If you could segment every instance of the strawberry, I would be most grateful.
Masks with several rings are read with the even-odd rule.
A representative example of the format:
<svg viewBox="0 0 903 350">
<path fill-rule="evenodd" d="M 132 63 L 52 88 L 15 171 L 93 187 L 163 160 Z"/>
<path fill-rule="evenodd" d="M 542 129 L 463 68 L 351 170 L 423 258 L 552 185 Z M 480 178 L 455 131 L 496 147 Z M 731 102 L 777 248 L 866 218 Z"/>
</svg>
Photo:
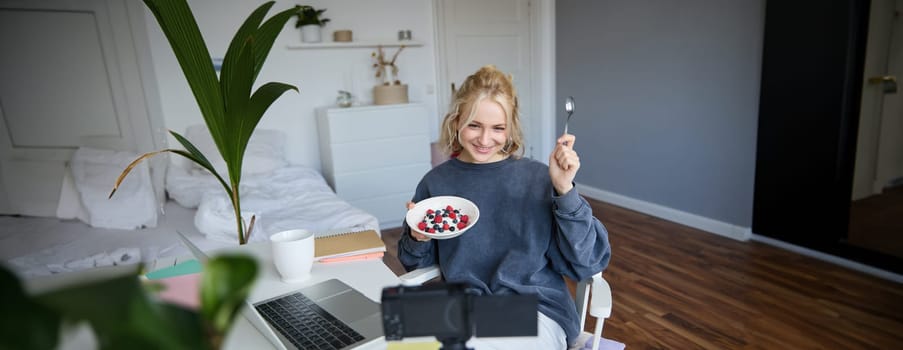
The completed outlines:
<svg viewBox="0 0 903 350">
<path fill-rule="evenodd" d="M 422 221 L 418 224 L 418 229 L 422 231 L 424 231 L 425 230 L 427 226 L 426 222 Z"/>
<path fill-rule="evenodd" d="M 468 215 L 466 215 L 462 214 L 460 217 L 460 221 L 466 223 L 470 220 L 469 219 Z"/>
<path fill-rule="evenodd" d="M 462 228 L 466 227 L 466 223 L 462 221 L 460 222 L 458 222 L 456 226 L 457 226 L 458 229 L 464 229 Z"/>
</svg>

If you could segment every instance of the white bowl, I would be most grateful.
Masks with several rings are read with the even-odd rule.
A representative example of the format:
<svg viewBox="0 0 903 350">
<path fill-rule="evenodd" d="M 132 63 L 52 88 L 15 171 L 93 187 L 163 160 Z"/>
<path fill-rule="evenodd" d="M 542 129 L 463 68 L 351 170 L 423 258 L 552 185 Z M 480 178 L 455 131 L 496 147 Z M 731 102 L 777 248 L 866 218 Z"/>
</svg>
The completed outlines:
<svg viewBox="0 0 903 350">
<path fill-rule="evenodd" d="M 479 218 L 480 214 L 478 207 L 472 202 L 464 198 L 453 196 L 438 196 L 425 199 L 415 204 L 415 207 L 407 212 L 406 217 L 406 222 L 412 230 L 434 239 L 447 239 L 456 237 L 462 234 L 475 225 Z M 429 233 L 421 231 L 417 226 L 424 218 L 428 209 L 443 209 L 450 205 L 461 214 L 467 215 L 469 219 L 468 224 L 462 229 L 457 229 L 440 233 Z"/>
</svg>

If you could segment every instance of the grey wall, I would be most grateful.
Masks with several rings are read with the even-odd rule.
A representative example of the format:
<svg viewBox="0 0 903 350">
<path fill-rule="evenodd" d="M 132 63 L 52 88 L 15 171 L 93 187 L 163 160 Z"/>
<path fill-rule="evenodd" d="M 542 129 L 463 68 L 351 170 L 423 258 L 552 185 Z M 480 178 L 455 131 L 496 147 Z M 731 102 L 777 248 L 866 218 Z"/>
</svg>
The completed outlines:
<svg viewBox="0 0 903 350">
<path fill-rule="evenodd" d="M 570 130 L 576 137 L 582 165 L 576 181 L 583 185 L 739 226 L 751 227 L 752 217 L 756 134 L 764 20 L 764 0 L 619 0 L 597 1 L 557 0 L 556 5 L 556 46 L 557 102 L 569 95 L 575 96 L 578 110 L 571 121 Z M 557 121 L 558 134 L 563 132 L 563 115 Z"/>
</svg>

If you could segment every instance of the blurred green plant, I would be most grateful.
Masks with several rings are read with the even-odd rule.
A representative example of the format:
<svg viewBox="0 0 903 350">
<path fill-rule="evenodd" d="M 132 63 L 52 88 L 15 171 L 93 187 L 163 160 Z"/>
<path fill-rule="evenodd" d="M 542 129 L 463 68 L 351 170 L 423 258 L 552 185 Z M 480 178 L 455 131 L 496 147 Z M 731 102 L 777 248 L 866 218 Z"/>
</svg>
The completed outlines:
<svg viewBox="0 0 903 350">
<path fill-rule="evenodd" d="M 169 131 L 185 149 L 167 149 L 144 154 L 128 165 L 117 180 L 110 194 L 111 198 L 123 180 L 138 163 L 159 153 L 170 152 L 186 157 L 212 173 L 227 192 L 235 213 L 239 244 L 245 244 L 250 236 L 254 221 L 253 216 L 246 226 L 241 215 L 239 186 L 244 153 L 253 132 L 265 112 L 278 97 L 288 90 L 299 91 L 295 86 L 276 82 L 265 83 L 252 93 L 252 87 L 277 36 L 289 19 L 297 13 L 297 8 L 286 9 L 263 22 L 264 17 L 275 1 L 265 3 L 252 12 L 235 34 L 224 57 L 219 78 L 214 68 L 211 57 L 192 13 L 185 0 L 143 0 L 146 5 L 154 15 L 171 46 L 200 109 L 207 127 L 227 167 L 229 182 L 225 181 L 208 160 L 190 141 L 174 131 Z"/>
<path fill-rule="evenodd" d="M 94 333 L 99 349 L 219 349 L 236 316 L 250 291 L 257 273 L 257 263 L 253 258 L 243 255 L 221 255 L 209 259 L 203 268 L 200 285 L 200 310 L 193 310 L 161 301 L 153 294 L 162 287 L 154 281 L 141 281 L 138 277 L 140 266 L 123 273 L 121 269 L 108 278 L 62 288 L 33 296 L 26 293 L 17 277 L 4 266 L 0 266 L 0 305 L 4 315 L 0 322 L 0 349 L 57 349 L 61 327 L 70 326 L 83 321 L 89 324 Z"/>
</svg>

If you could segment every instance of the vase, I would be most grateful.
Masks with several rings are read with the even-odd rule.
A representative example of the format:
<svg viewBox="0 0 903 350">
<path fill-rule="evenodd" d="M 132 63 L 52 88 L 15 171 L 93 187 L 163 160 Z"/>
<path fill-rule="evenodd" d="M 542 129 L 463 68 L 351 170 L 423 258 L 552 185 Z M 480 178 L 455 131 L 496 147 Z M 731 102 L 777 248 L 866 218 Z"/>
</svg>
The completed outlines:
<svg viewBox="0 0 903 350">
<path fill-rule="evenodd" d="M 321 29 L 320 25 L 314 24 L 305 25 L 300 27 L 302 38 L 302 42 L 307 43 L 317 43 L 321 42 Z"/>
<path fill-rule="evenodd" d="M 373 90 L 374 98 L 374 104 L 378 105 L 399 104 L 408 103 L 408 85 L 404 84 L 400 85 L 381 85 L 375 86 Z"/>
<path fill-rule="evenodd" d="M 384 85 L 386 84 L 390 85 L 393 84 L 396 79 L 396 78 L 393 72 L 393 65 L 392 65 L 387 64 L 382 66 L 383 71 L 382 75 L 383 77 L 383 81 Z"/>
<path fill-rule="evenodd" d="M 333 33 L 333 38 L 334 42 L 351 42 L 352 40 L 352 31 L 350 30 L 338 30 Z"/>
</svg>

